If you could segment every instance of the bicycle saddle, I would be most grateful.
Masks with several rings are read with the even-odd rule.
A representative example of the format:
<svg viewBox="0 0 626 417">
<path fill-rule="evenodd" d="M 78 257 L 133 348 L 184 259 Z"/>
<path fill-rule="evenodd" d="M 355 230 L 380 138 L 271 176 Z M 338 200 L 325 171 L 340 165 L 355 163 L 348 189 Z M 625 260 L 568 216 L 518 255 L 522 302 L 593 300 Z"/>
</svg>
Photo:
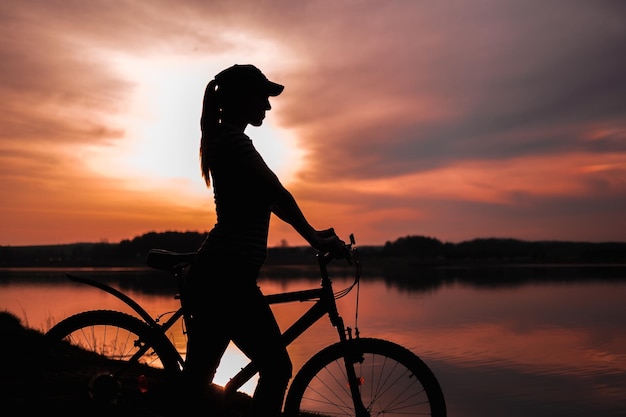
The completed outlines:
<svg viewBox="0 0 626 417">
<path fill-rule="evenodd" d="M 146 257 L 146 264 L 151 267 L 159 270 L 170 271 L 176 267 L 184 267 L 190 264 L 197 257 L 197 252 L 188 252 L 182 253 L 161 249 L 150 249 Z"/>
</svg>

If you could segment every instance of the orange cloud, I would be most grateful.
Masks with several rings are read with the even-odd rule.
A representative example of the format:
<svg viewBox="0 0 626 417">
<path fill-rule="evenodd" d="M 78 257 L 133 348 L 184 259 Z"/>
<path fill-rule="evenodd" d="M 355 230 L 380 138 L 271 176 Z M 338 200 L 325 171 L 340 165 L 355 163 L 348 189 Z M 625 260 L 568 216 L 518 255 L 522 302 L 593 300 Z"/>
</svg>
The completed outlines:
<svg viewBox="0 0 626 417">
<path fill-rule="evenodd" d="M 211 193 L 200 186 L 197 171 L 197 115 L 203 86 L 217 70 L 233 63 L 253 62 L 287 88 L 273 101 L 267 124 L 282 137 L 274 143 L 291 149 L 283 155 L 270 146 L 263 150 L 266 159 L 293 159 L 282 180 L 293 192 L 314 224 L 357 233 L 363 243 L 377 244 L 410 234 L 424 234 L 451 241 L 483 236 L 506 236 L 531 239 L 626 240 L 624 166 L 624 48 L 619 7 L 593 3 L 567 4 L 568 19 L 560 19 L 562 3 L 530 4 L 494 0 L 477 5 L 402 2 L 346 4 L 274 2 L 270 8 L 253 1 L 219 6 L 184 0 L 174 8 L 166 2 L 135 3 L 94 1 L 53 7 L 48 3 L 7 0 L 0 7 L 0 70 L 5 81 L 0 86 L 0 244 L 58 243 L 105 238 L 114 241 L 152 230 L 206 230 L 212 223 Z M 288 227 L 275 220 L 270 241 L 302 242 Z M 267 133 L 251 129 L 249 133 L 258 144 L 265 142 Z M 163 155 L 175 163 L 162 164 Z"/>
</svg>

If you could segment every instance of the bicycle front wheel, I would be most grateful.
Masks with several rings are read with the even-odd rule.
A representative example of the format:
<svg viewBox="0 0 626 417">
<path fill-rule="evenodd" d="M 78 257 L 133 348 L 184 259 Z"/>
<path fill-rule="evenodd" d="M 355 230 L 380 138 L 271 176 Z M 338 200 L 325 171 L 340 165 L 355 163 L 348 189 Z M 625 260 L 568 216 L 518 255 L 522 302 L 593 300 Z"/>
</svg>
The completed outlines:
<svg viewBox="0 0 626 417">
<path fill-rule="evenodd" d="M 130 409 L 141 404 L 156 405 L 164 393 L 169 391 L 172 379 L 181 372 L 180 357 L 166 337 L 136 317 L 120 312 L 104 310 L 97 310 L 80 313 L 65 319 L 51 328 L 45 335 L 49 354 L 47 365 L 42 377 L 38 395 L 40 400 L 49 402 L 54 408 L 67 406 L 81 407 L 85 410 L 114 406 L 118 409 Z"/>
<path fill-rule="evenodd" d="M 349 340 L 346 345 L 339 343 L 330 346 L 317 353 L 305 364 L 295 377 L 289 389 L 285 404 L 285 415 L 289 417 L 304 416 L 349 416 L 353 417 L 357 415 L 348 382 L 344 357 L 349 356 L 349 363 L 353 363 L 359 383 L 361 399 L 370 416 L 423 416 L 446 417 L 446 409 L 443 393 L 437 380 L 432 372 L 420 358 L 408 349 L 389 341 L 378 339 L 364 338 Z"/>
</svg>

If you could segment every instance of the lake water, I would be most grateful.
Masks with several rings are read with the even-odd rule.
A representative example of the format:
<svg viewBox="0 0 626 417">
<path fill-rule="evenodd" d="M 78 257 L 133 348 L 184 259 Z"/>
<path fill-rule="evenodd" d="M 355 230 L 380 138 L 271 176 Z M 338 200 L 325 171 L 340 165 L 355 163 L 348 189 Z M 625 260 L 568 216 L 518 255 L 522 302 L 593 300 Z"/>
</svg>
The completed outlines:
<svg viewBox="0 0 626 417">
<path fill-rule="evenodd" d="M 435 373 L 443 389 L 450 417 L 626 416 L 626 266 L 591 267 L 575 266 L 471 269 L 436 269 L 398 273 L 380 272 L 366 273 L 360 285 L 358 318 L 355 312 L 357 290 L 338 301 L 346 326 L 355 327 L 356 319 L 361 336 L 389 339 L 409 348 L 421 357 Z M 0 270 L 0 309 L 14 313 L 29 327 L 45 330 L 66 316 L 89 309 L 114 309 L 126 311 L 123 304 L 110 295 L 91 287 L 66 281 L 64 271 L 36 270 Z M 143 271 L 92 270 L 86 269 L 71 272 L 105 279 L 137 300 L 153 315 L 175 309 L 177 303 L 166 280 Z M 289 271 L 268 269 L 259 283 L 266 294 L 316 287 L 315 270 L 299 269 Z M 325 318 L 288 348 L 296 369 L 315 352 L 336 340 L 336 333 Z M 245 358 L 232 346 L 222 362 L 216 382 L 222 383 L 245 363 Z M 274 311 L 282 327 L 288 326 L 309 304 L 276 305 Z M 332 274 L 336 291 L 352 283 L 344 270 Z M 284 276 L 297 276 L 287 281 Z"/>
</svg>

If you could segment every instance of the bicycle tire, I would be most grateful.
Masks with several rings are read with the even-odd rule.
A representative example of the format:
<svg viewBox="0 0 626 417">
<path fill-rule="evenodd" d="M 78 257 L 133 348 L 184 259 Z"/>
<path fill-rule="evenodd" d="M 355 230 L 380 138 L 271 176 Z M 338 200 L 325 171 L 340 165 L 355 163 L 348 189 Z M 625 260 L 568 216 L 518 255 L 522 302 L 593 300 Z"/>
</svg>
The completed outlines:
<svg viewBox="0 0 626 417">
<path fill-rule="evenodd" d="M 344 361 L 345 352 L 349 352 L 360 382 L 360 390 L 363 402 L 370 416 L 384 415 L 388 417 L 401 416 L 423 416 L 446 417 L 446 406 L 442 390 L 434 374 L 420 358 L 408 349 L 389 341 L 371 338 L 361 338 L 348 341 L 347 349 L 341 342 L 328 346 L 313 356 L 301 369 L 294 378 L 287 394 L 284 411 L 287 417 L 306 416 L 356 416 L 348 384 Z"/>
<path fill-rule="evenodd" d="M 144 322 L 133 316 L 121 312 L 106 310 L 95 310 L 75 314 L 54 325 L 45 335 L 48 355 L 45 371 L 41 378 L 38 396 L 40 402 L 48 402 L 51 407 L 67 410 L 66 406 L 81 412 L 113 407 L 117 412 L 124 410 L 132 411 L 144 407 L 158 408 L 171 390 L 174 378 L 182 373 L 178 354 L 167 338 Z M 132 357 L 142 347 L 147 347 L 146 352 L 138 358 Z"/>
</svg>

